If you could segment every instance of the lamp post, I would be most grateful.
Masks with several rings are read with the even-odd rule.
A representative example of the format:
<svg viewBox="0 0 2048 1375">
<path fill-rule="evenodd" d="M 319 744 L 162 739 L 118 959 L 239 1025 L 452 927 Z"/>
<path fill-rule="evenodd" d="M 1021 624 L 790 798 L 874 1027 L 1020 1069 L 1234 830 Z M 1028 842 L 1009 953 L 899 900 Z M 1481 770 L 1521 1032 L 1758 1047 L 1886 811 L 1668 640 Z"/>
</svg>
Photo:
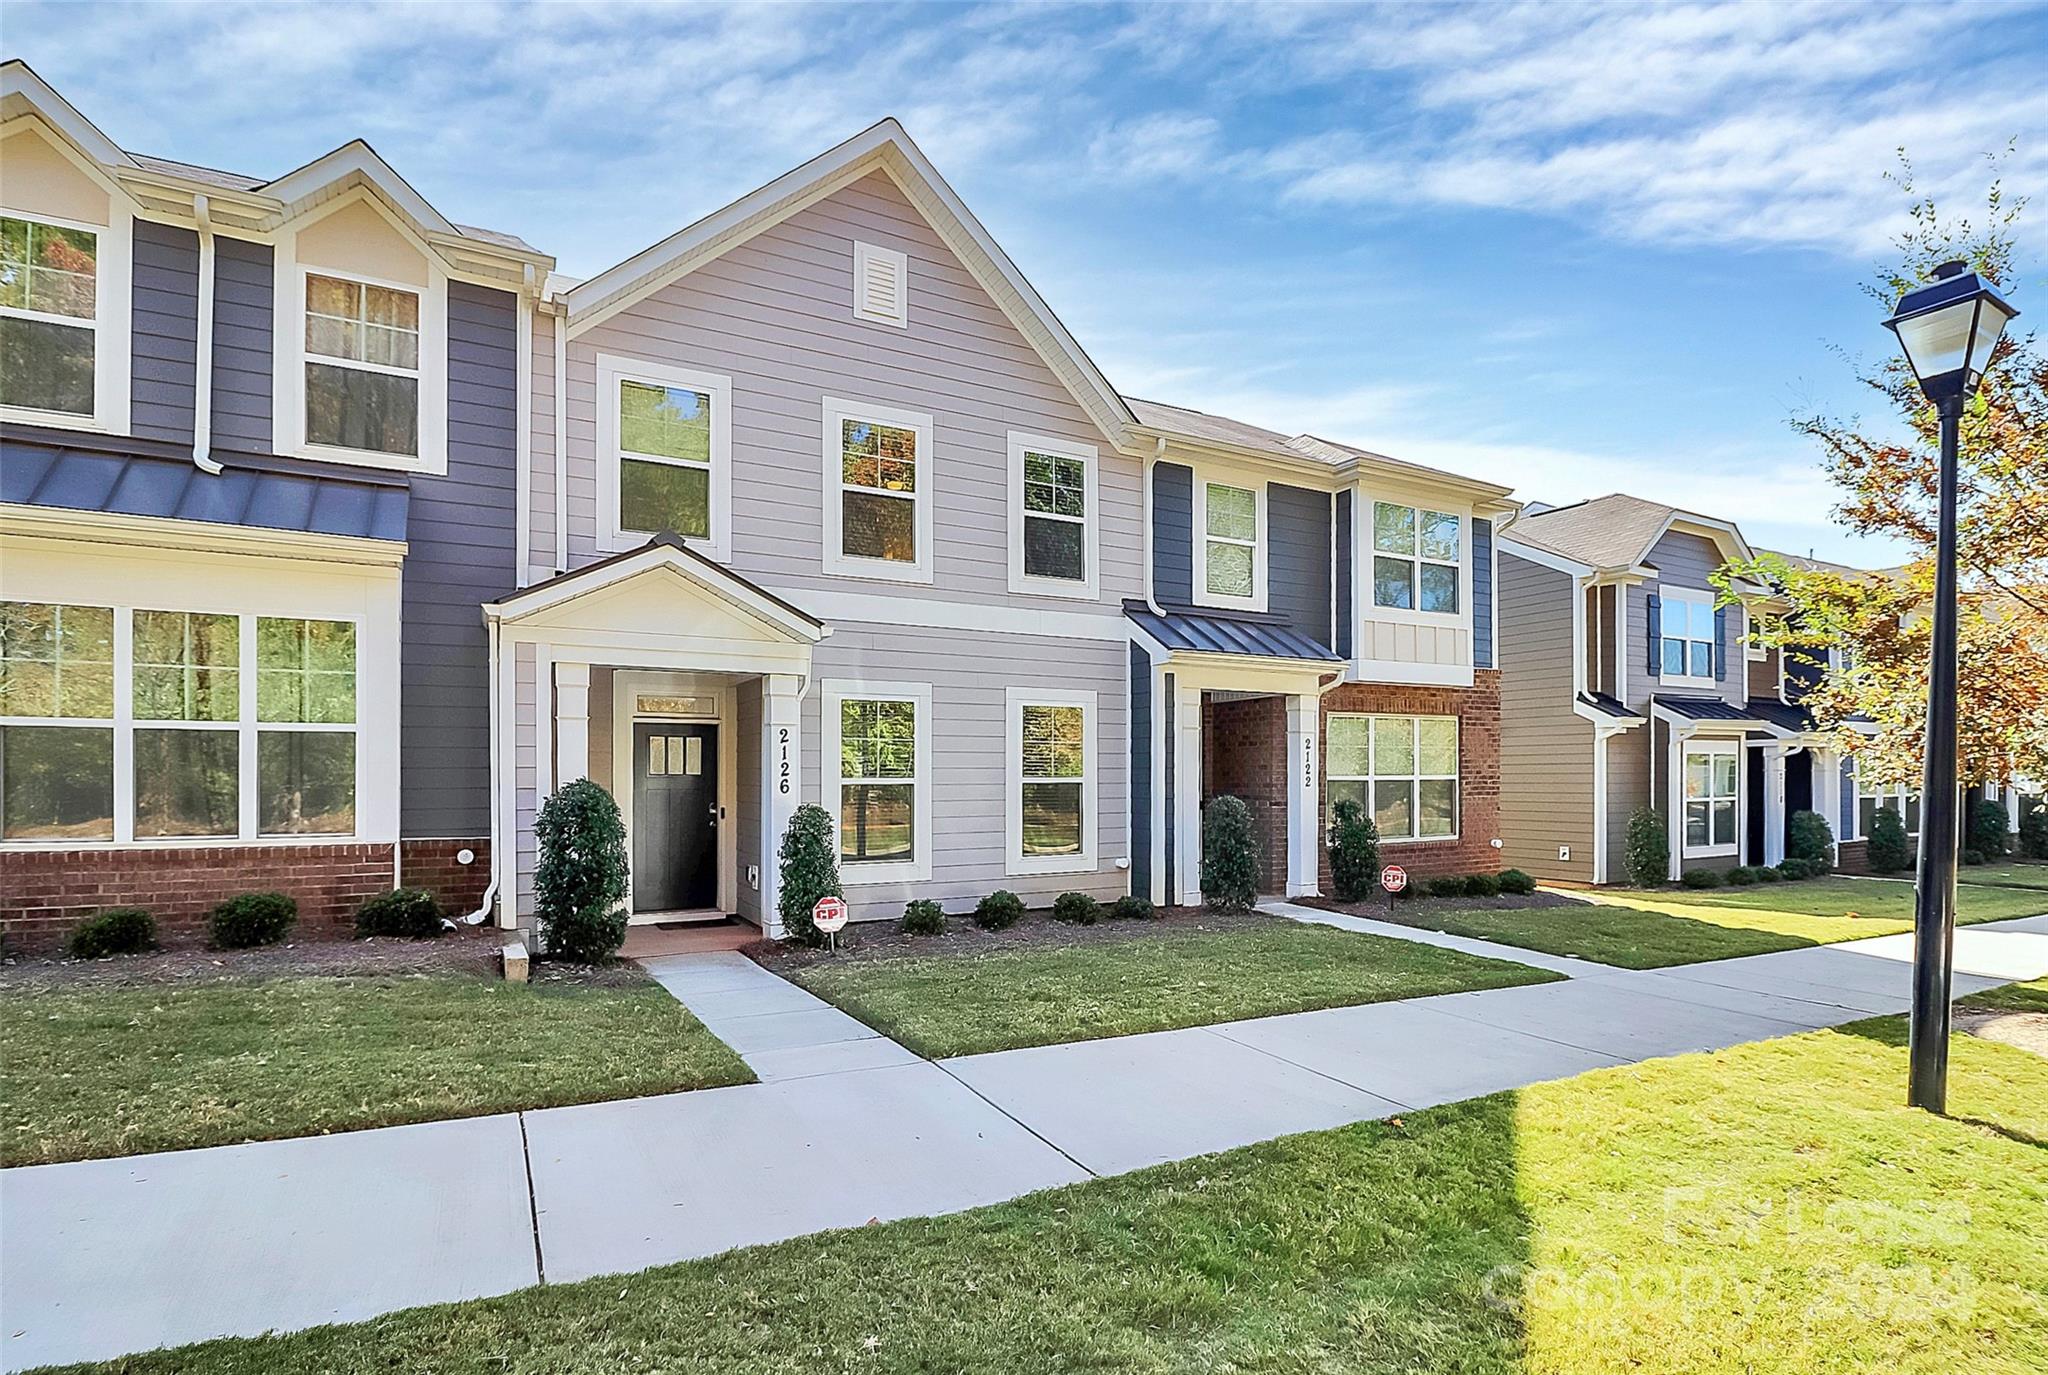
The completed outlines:
<svg viewBox="0 0 2048 1375">
<path fill-rule="evenodd" d="M 1959 419 L 1965 402 L 1976 390 L 1989 357 L 2007 322 L 2018 313 L 1961 261 L 1937 266 L 1930 281 L 1905 293 L 1888 320 L 1923 391 L 1938 412 L 1940 431 L 1938 538 L 1914 933 L 1914 965 L 1909 1037 L 1909 1105 L 1945 1113 L 1958 843 L 1957 710 L 1957 506 Z"/>
</svg>

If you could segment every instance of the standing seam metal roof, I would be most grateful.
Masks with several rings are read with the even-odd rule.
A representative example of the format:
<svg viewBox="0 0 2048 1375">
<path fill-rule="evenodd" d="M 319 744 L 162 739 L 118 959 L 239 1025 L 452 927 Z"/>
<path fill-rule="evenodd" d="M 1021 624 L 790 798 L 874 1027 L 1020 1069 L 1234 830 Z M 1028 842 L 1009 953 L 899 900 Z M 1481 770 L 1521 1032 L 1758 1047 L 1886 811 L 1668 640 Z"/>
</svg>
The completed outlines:
<svg viewBox="0 0 2048 1375">
<path fill-rule="evenodd" d="M 1316 640 L 1279 622 L 1258 621 L 1196 612 L 1154 612 L 1144 602 L 1126 601 L 1123 606 L 1128 619 L 1171 652 L 1232 654 L 1342 664 L 1342 658 Z"/>
</svg>

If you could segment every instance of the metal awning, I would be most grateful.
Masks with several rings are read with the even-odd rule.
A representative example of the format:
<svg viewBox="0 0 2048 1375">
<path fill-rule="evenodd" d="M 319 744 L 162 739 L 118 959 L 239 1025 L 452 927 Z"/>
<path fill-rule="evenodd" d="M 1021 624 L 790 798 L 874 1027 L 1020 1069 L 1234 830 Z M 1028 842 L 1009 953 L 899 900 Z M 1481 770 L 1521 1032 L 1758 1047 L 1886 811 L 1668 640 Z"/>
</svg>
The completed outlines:
<svg viewBox="0 0 2048 1375">
<path fill-rule="evenodd" d="M 1192 611 L 1156 612 L 1142 601 L 1125 601 L 1125 615 L 1143 636 L 1170 654 L 1230 655 L 1263 660 L 1291 660 L 1309 664 L 1342 665 L 1345 660 L 1320 642 L 1274 618 L 1263 619 Z"/>
</svg>

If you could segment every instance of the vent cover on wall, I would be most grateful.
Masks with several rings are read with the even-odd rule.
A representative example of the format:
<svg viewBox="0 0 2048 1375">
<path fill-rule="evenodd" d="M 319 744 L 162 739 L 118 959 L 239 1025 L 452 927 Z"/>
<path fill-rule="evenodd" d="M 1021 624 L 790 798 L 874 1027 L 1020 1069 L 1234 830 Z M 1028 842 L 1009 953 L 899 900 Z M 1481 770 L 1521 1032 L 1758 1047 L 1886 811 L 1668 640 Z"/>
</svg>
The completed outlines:
<svg viewBox="0 0 2048 1375">
<path fill-rule="evenodd" d="M 856 318 L 901 327 L 907 327 L 907 260 L 903 253 L 856 241 L 854 255 L 854 313 Z"/>
</svg>

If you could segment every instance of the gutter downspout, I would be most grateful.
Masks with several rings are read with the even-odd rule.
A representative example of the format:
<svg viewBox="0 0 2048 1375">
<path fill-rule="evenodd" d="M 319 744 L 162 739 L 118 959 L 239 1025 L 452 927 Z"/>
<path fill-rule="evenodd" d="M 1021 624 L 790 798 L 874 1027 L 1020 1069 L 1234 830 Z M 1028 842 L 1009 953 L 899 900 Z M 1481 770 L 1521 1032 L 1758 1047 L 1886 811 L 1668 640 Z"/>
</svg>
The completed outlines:
<svg viewBox="0 0 2048 1375">
<path fill-rule="evenodd" d="M 501 727 L 499 701 L 499 623 L 495 616 L 488 619 L 488 647 L 487 660 L 490 685 L 488 711 L 488 736 L 490 744 L 489 782 L 491 826 L 491 874 L 490 881 L 477 909 L 460 917 L 461 924 L 474 927 L 482 925 L 494 909 L 499 889 L 500 862 L 502 838 L 499 834 L 500 759 L 499 734 Z"/>
<path fill-rule="evenodd" d="M 208 198 L 201 193 L 193 196 L 193 209 L 198 238 L 198 270 L 195 357 L 193 463 L 203 472 L 218 475 L 224 467 L 211 458 L 211 385 L 215 291 L 215 243 Z"/>
<path fill-rule="evenodd" d="M 566 449 L 566 341 L 568 312 L 557 302 L 554 318 L 553 340 L 554 352 L 554 436 L 555 488 L 553 498 L 553 518 L 556 550 L 553 569 L 558 574 L 567 571 L 568 559 L 567 506 L 566 491 L 568 468 Z"/>
</svg>

